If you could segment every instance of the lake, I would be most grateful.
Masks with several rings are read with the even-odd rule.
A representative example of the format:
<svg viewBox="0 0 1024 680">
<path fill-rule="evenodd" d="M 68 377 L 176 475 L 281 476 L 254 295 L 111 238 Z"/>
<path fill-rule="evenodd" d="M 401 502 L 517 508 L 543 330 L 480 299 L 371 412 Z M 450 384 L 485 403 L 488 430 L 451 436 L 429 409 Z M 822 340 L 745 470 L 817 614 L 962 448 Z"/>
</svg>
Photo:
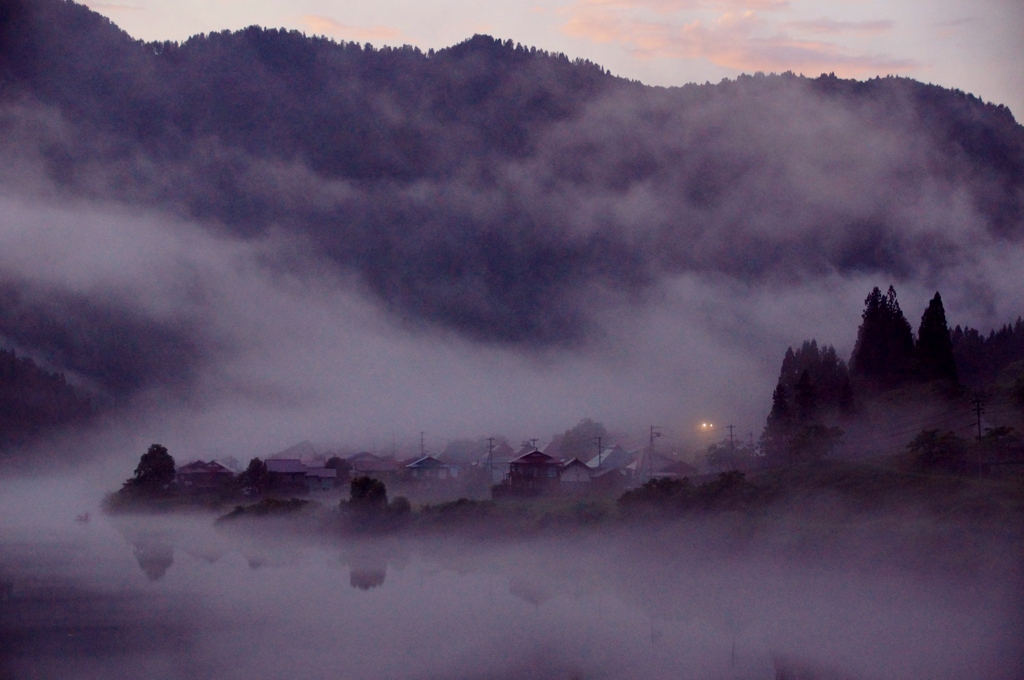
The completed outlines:
<svg viewBox="0 0 1024 680">
<path fill-rule="evenodd" d="M 874 520 L 819 528 L 791 525 L 785 518 L 754 528 L 728 517 L 666 526 L 631 526 L 512 540 L 497 536 L 475 541 L 444 537 L 352 539 L 217 530 L 212 516 L 108 518 L 95 510 L 73 482 L 6 483 L 0 496 L 0 676 L 18 678 L 776 678 L 1021 678 L 1020 563 L 1016 533 L 1008 542 L 977 542 L 951 529 L 914 528 L 914 517 L 881 524 Z M 90 522 L 75 521 L 84 506 L 91 511 Z M 960 555 L 964 545 L 973 545 L 975 555 Z"/>
</svg>

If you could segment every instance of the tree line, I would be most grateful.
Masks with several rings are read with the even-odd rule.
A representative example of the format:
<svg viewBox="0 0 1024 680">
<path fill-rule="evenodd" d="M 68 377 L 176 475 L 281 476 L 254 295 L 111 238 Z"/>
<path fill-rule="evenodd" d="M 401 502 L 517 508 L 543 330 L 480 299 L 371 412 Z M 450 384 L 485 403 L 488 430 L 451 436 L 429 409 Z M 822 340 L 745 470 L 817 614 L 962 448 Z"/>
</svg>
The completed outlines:
<svg viewBox="0 0 1024 680">
<path fill-rule="evenodd" d="M 839 358 L 833 346 L 819 347 L 815 340 L 805 341 L 798 349 L 787 349 L 761 439 L 761 451 L 769 464 L 792 464 L 819 460 L 827 456 L 841 440 L 844 431 L 834 423 L 854 416 L 863 402 L 893 390 L 912 390 L 925 385 L 948 398 L 961 397 L 966 389 L 961 377 L 966 374 L 973 385 L 1024 359 L 1024 325 L 1020 321 L 986 337 L 971 329 L 950 331 L 940 293 L 936 292 L 921 316 L 916 336 L 898 301 L 895 289 L 891 285 L 885 294 L 877 286 L 867 295 L 854 348 L 848 363 Z M 928 466 L 954 467 L 950 461 L 962 459 L 967 443 L 952 432 L 933 431 L 922 432 L 907 448 Z M 1003 441 L 1014 434 L 1006 427 L 994 429 L 986 436 Z M 1019 393 L 1024 404 L 1024 388 Z"/>
<path fill-rule="evenodd" d="M 20 356 L 13 350 L 0 350 L 0 450 L 28 445 L 43 435 L 71 427 L 87 424 L 93 417 L 93 406 L 88 397 L 68 383 L 63 373 L 47 371 L 39 366 L 30 357 Z"/>
</svg>

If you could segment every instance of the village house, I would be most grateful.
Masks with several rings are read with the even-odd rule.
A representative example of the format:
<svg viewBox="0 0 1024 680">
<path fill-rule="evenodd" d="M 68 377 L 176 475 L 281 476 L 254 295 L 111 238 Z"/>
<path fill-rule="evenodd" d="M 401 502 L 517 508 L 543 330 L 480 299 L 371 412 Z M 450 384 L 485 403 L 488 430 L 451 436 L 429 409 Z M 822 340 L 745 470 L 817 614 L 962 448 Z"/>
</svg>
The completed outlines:
<svg viewBox="0 0 1024 680">
<path fill-rule="evenodd" d="M 381 458 L 369 452 L 360 452 L 348 458 L 352 479 L 363 476 L 370 477 L 386 482 L 395 478 L 398 474 L 398 464 L 392 459 Z"/>
<path fill-rule="evenodd" d="M 590 488 L 593 471 L 584 463 L 576 458 L 573 459 L 562 465 L 559 471 L 559 482 L 561 490 L 570 493 L 587 491 Z"/>
<path fill-rule="evenodd" d="M 625 468 L 630 472 L 633 485 L 642 485 L 651 479 L 666 478 L 681 479 L 685 477 L 692 478 L 698 473 L 697 469 L 688 463 L 655 451 L 643 450 L 637 457 L 635 461 Z"/>
<path fill-rule="evenodd" d="M 627 487 L 630 480 L 630 476 L 624 468 L 608 468 L 593 470 L 591 480 L 591 491 L 595 493 L 607 495 L 618 495 Z"/>
<path fill-rule="evenodd" d="M 307 489 L 306 476 L 307 468 L 299 459 L 267 459 L 266 464 L 270 481 L 269 486 L 271 490 L 281 492 L 292 492 L 303 491 Z"/>
<path fill-rule="evenodd" d="M 234 479 L 234 473 L 229 469 L 215 461 L 205 462 L 198 460 L 179 467 L 175 473 L 175 482 L 181 490 L 194 493 L 220 490 L 230 485 Z"/>
<path fill-rule="evenodd" d="M 538 493 L 551 489 L 557 488 L 561 463 L 554 458 L 537 450 L 521 456 L 510 462 L 508 482 L 511 490 L 516 493 Z"/>
<path fill-rule="evenodd" d="M 321 467 L 308 467 L 305 474 L 305 479 L 307 490 L 312 492 L 333 490 L 337 485 L 337 469 Z"/>
<path fill-rule="evenodd" d="M 620 445 L 617 444 L 613 447 L 606 447 L 595 456 L 586 462 L 587 466 L 594 470 L 623 469 L 633 462 L 635 456 L 629 452 Z"/>
<path fill-rule="evenodd" d="M 431 456 L 425 456 L 405 466 L 405 473 L 408 479 L 415 481 L 438 481 L 447 480 L 453 477 L 450 467 L 441 461 Z"/>
</svg>

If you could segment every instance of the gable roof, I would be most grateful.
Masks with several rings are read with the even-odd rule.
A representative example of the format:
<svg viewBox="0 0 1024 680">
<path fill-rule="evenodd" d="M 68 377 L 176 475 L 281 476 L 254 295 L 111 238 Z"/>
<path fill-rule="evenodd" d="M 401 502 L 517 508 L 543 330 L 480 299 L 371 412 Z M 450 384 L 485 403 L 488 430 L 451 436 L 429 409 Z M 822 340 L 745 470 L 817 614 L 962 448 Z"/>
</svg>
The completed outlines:
<svg viewBox="0 0 1024 680">
<path fill-rule="evenodd" d="M 633 456 L 620 445 L 616 446 L 604 449 L 599 456 L 596 456 L 587 461 L 587 466 L 593 469 L 618 468 L 623 468 L 630 464 Z"/>
<path fill-rule="evenodd" d="M 537 450 L 533 450 L 533 451 L 517 458 L 511 462 L 515 464 L 527 464 L 542 465 L 559 464 L 559 462 L 552 457 Z"/>
<path fill-rule="evenodd" d="M 648 450 L 644 450 L 628 468 L 634 470 L 641 475 L 648 474 L 660 476 L 688 476 L 697 472 L 695 468 L 687 463 L 656 451 L 652 453 Z"/>
<path fill-rule="evenodd" d="M 418 469 L 425 468 L 433 468 L 446 467 L 443 462 L 431 456 L 425 456 L 405 466 L 407 468 L 414 468 Z"/>
<path fill-rule="evenodd" d="M 176 474 L 226 474 L 233 475 L 234 473 L 229 469 L 214 460 L 207 463 L 201 460 L 197 460 L 181 466 L 176 470 Z"/>
<path fill-rule="evenodd" d="M 565 470 L 571 467 L 580 467 L 589 472 L 591 471 L 587 464 L 577 458 L 574 458 L 569 461 L 561 465 L 562 470 Z"/>
</svg>

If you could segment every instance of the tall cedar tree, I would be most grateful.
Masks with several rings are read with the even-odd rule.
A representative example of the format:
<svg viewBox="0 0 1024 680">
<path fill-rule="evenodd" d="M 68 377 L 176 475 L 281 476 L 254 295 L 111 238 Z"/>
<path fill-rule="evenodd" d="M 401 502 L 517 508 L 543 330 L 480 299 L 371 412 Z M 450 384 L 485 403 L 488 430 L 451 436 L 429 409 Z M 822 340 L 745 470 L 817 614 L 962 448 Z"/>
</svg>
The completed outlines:
<svg viewBox="0 0 1024 680">
<path fill-rule="evenodd" d="M 270 475 L 266 463 L 262 461 L 259 457 L 255 457 L 249 461 L 248 468 L 239 475 L 237 482 L 242 489 L 251 493 L 260 494 L 265 493 L 269 487 L 270 481 Z"/>
<path fill-rule="evenodd" d="M 904 383 L 911 376 L 911 363 L 914 357 L 914 340 L 911 326 L 904 316 L 899 306 L 894 288 L 890 286 L 887 294 L 883 295 L 876 286 L 867 297 L 855 347 L 850 361 L 852 374 L 874 387 L 894 387 Z"/>
<path fill-rule="evenodd" d="M 772 396 L 772 408 L 768 416 L 761 440 L 761 447 L 767 457 L 774 461 L 782 460 L 787 456 L 791 439 L 795 429 L 795 418 L 789 403 L 789 394 L 781 379 Z"/>
<path fill-rule="evenodd" d="M 953 346 L 940 294 L 936 293 L 923 314 L 918 334 L 916 358 L 918 373 L 923 380 L 946 380 L 954 383 L 958 381 L 957 367 L 953 352 Z"/>
<path fill-rule="evenodd" d="M 814 401 L 814 414 L 837 410 L 844 412 L 850 411 L 853 401 L 848 369 L 846 363 L 840 359 L 832 346 L 826 345 L 819 347 L 816 340 L 805 341 L 795 351 L 790 347 L 785 354 L 778 383 L 785 387 L 793 399 L 800 400 L 800 394 L 810 389 L 813 393 Z M 805 371 L 808 375 L 807 379 L 802 378 Z M 803 388 L 798 386 L 804 380 Z M 793 405 L 799 409 L 795 401 Z"/>
</svg>

